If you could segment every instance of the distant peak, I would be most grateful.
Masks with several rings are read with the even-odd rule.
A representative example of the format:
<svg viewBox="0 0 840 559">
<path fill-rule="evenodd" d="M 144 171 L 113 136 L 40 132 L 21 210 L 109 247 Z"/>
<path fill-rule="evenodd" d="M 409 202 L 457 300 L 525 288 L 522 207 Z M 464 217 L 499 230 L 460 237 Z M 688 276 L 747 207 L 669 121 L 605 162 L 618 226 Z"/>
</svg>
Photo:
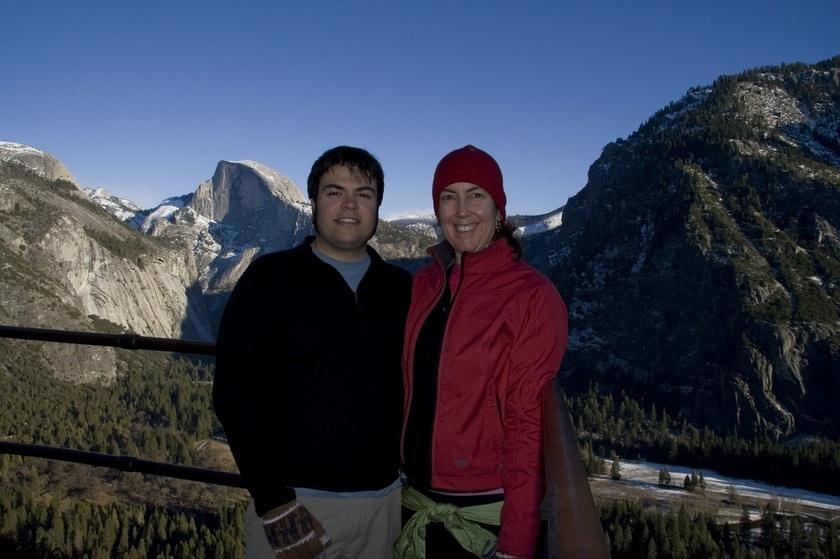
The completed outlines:
<svg viewBox="0 0 840 559">
<path fill-rule="evenodd" d="M 424 210 L 408 210 L 394 213 L 384 217 L 383 220 L 388 222 L 397 221 L 437 221 L 433 209 L 426 209 Z"/>
<path fill-rule="evenodd" d="M 36 148 L 23 144 L 5 141 L 0 141 L 0 151 L 14 152 L 22 154 L 40 155 L 43 156 L 48 154 Z M 4 157 L 2 153 L 0 153 L 0 158 Z"/>
<path fill-rule="evenodd" d="M 74 178 L 66 167 L 55 157 L 39 149 L 24 144 L 7 141 L 0 141 L 0 163 L 15 162 L 28 168 L 37 174 L 50 180 L 55 180 L 59 179 L 69 181 L 78 186 Z"/>
<path fill-rule="evenodd" d="M 225 164 L 243 166 L 252 170 L 264 180 L 273 193 L 280 194 L 289 201 L 301 203 L 306 203 L 307 199 L 303 194 L 299 187 L 290 179 L 278 171 L 266 165 L 256 161 L 250 160 L 221 160 L 218 165 L 219 168 Z"/>
</svg>

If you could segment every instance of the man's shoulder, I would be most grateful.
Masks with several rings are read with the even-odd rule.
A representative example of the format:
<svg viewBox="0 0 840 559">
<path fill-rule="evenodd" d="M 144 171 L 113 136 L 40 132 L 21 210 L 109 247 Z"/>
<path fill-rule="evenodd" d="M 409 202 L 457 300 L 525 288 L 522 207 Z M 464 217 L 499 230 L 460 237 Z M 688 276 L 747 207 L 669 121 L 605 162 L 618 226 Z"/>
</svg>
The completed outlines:
<svg viewBox="0 0 840 559">
<path fill-rule="evenodd" d="M 308 260 L 306 252 L 310 250 L 305 245 L 301 244 L 292 248 L 263 254 L 254 259 L 248 267 L 248 271 L 253 272 L 261 272 L 295 266 L 290 269 L 299 269 L 300 264 Z"/>
<path fill-rule="evenodd" d="M 372 268 L 376 270 L 376 273 L 388 278 L 390 281 L 411 282 L 411 273 L 404 268 L 386 261 L 379 255 L 377 251 L 368 245 L 368 253 L 371 258 Z"/>
<path fill-rule="evenodd" d="M 384 261 L 382 263 L 382 273 L 391 276 L 395 281 L 410 282 L 412 277 L 410 272 L 400 266 Z"/>
</svg>

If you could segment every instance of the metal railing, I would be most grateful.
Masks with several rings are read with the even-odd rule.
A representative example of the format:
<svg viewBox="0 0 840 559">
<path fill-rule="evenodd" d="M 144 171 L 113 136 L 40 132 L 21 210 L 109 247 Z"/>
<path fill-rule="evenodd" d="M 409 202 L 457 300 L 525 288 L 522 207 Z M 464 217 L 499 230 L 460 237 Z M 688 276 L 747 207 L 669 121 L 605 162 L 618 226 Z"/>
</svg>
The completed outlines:
<svg viewBox="0 0 840 559">
<path fill-rule="evenodd" d="M 551 558 L 570 559 L 609 558 L 609 552 L 598 514 L 579 454 L 576 437 L 565 401 L 559 386 L 559 381 L 547 384 L 542 393 L 544 448 L 549 519 L 546 556 Z M 239 474 L 150 461 L 126 456 L 120 456 L 41 445 L 0 441 L 0 454 L 10 454 L 73 462 L 127 471 L 240 488 L 245 487 L 244 481 Z M 215 355 L 215 343 L 147 337 L 130 334 L 106 334 L 5 326 L 0 325 L 0 337 L 17 339 L 118 347 L 123 349 L 165 351 L 209 355 Z"/>
<path fill-rule="evenodd" d="M 89 345 L 118 347 L 129 350 L 147 350 L 175 352 L 208 355 L 215 355 L 215 343 L 209 342 L 139 336 L 134 334 L 111 334 L 69 331 L 0 325 L 0 336 L 5 338 Z"/>
<path fill-rule="evenodd" d="M 547 556 L 561 558 L 585 558 L 600 559 L 609 557 L 609 550 L 578 448 L 576 436 L 565 400 L 559 385 L 559 379 L 545 386 L 542 393 L 544 451 L 547 486 L 547 501 L 549 505 L 549 525 L 547 543 Z"/>
<path fill-rule="evenodd" d="M 138 472 L 146 474 L 241 488 L 246 487 L 240 474 L 189 467 L 181 465 L 156 462 L 128 456 L 117 456 L 93 452 L 42 445 L 18 443 L 6 441 L 0 441 L 0 454 L 5 454 L 43 458 L 110 468 L 128 472 Z"/>
</svg>

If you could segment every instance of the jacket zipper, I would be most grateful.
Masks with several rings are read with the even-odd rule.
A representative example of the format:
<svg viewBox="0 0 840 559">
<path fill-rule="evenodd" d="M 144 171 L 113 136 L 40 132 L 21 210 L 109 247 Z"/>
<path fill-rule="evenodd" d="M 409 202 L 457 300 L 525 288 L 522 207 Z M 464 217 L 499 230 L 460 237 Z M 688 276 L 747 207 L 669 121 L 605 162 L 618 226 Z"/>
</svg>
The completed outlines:
<svg viewBox="0 0 840 559">
<path fill-rule="evenodd" d="M 430 314 L 445 291 L 445 283 L 442 283 L 440 291 L 438 295 L 425 311 L 422 317 L 422 320 L 418 321 L 416 330 L 417 336 L 412 331 L 411 348 L 409 358 L 406 362 L 406 367 L 411 369 L 411 374 L 406 375 L 407 383 L 408 401 L 406 402 L 400 441 L 400 457 L 403 464 L 405 463 L 404 450 L 405 437 L 413 398 L 413 388 L 414 362 L 417 338 L 420 330 Z M 444 269 L 444 282 L 446 281 Z"/>
<path fill-rule="evenodd" d="M 432 425 L 430 451 L 430 482 L 434 487 L 436 477 L 434 463 L 434 453 L 437 428 L 436 430 L 439 411 L 438 403 L 440 399 L 442 370 L 440 364 L 445 353 L 444 352 L 447 336 L 450 326 L 450 317 L 454 309 L 456 302 L 465 282 L 466 274 L 466 253 L 462 253 L 460 265 L 460 279 L 456 290 L 452 294 L 446 315 L 446 323 L 444 329 L 438 358 L 437 377 L 434 414 L 432 418 L 433 422 Z M 448 282 L 449 278 L 444 270 L 444 281 Z"/>
<path fill-rule="evenodd" d="M 453 310 L 458 295 L 461 291 L 464 284 L 465 274 L 465 253 L 461 254 L 461 277 L 456 291 L 452 293 L 446 314 L 446 323 L 443 333 L 438 357 L 437 376 L 434 413 L 432 417 L 431 439 L 429 448 L 430 456 L 430 483 L 434 485 L 435 476 L 434 469 L 434 448 L 438 410 L 438 403 L 440 399 L 441 373 L 440 363 L 444 354 L 444 348 L 450 323 L 449 318 Z M 423 317 L 423 320 L 418 322 L 420 330 L 445 292 L 449 279 L 446 269 L 437 257 L 434 257 L 441 266 L 443 273 L 443 282 L 438 296 L 430 306 Z M 400 449 L 401 457 L 404 463 L 404 441 L 413 395 L 413 385 L 410 385 L 410 394 L 403 426 Z M 413 370 L 414 352 L 416 348 L 416 337 L 413 336 L 411 356 L 411 373 L 409 382 L 413 383 Z"/>
<path fill-rule="evenodd" d="M 443 275 L 444 281 L 441 285 L 439 293 L 424 312 L 422 319 L 417 322 L 417 327 L 412 334 L 410 353 L 409 358 L 406 362 L 406 367 L 411 369 L 411 375 L 406 375 L 407 381 L 406 389 L 409 396 L 405 406 L 400 442 L 400 457 L 403 464 L 405 463 L 404 450 L 404 443 L 413 396 L 413 388 L 414 362 L 416 347 L 416 343 L 419 332 L 442 296 L 446 289 L 446 272 L 444 264 L 436 253 L 432 252 L 433 258 L 443 271 Z"/>
</svg>

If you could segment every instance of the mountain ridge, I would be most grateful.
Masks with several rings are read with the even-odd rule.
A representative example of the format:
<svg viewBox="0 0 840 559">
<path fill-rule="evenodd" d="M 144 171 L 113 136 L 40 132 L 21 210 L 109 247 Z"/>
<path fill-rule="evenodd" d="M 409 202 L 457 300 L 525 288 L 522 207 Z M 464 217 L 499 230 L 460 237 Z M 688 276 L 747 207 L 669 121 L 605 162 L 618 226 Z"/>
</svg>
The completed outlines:
<svg viewBox="0 0 840 559">
<path fill-rule="evenodd" d="M 525 243 L 570 302 L 571 339 L 565 367 L 570 380 L 580 385 L 595 381 L 641 393 L 663 404 L 678 398 L 688 418 L 743 434 L 770 432 L 783 437 L 801 430 L 837 436 L 840 414 L 835 396 L 840 396 L 840 323 L 837 316 L 840 303 L 840 168 L 835 154 L 840 153 L 840 65 L 839 56 L 814 66 L 800 65 L 753 70 L 734 76 L 723 76 L 707 87 L 692 88 L 684 97 L 656 113 L 630 137 L 608 144 L 590 168 L 588 184 L 566 204 L 561 227 Z"/>
</svg>

